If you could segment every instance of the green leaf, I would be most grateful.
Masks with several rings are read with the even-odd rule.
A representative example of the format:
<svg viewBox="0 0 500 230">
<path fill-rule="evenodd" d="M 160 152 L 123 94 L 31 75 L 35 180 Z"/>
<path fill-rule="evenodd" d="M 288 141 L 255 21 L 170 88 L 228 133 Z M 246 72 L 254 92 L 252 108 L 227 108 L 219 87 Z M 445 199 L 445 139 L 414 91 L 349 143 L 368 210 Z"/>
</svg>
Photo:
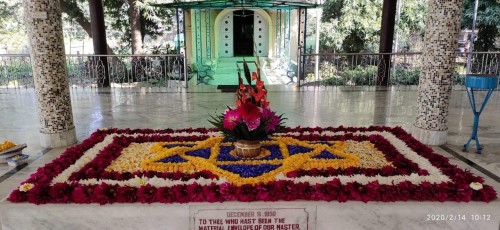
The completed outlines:
<svg viewBox="0 0 500 230">
<path fill-rule="evenodd" d="M 250 136 L 246 128 L 242 126 L 246 124 L 240 124 L 236 126 L 237 131 L 238 130 L 241 135 L 237 136 L 236 135 L 236 139 L 241 139 L 250 140 Z"/>
<path fill-rule="evenodd" d="M 243 61 L 244 74 L 249 86 L 253 85 L 251 83 L 251 74 L 247 63 L 244 58 Z"/>
</svg>

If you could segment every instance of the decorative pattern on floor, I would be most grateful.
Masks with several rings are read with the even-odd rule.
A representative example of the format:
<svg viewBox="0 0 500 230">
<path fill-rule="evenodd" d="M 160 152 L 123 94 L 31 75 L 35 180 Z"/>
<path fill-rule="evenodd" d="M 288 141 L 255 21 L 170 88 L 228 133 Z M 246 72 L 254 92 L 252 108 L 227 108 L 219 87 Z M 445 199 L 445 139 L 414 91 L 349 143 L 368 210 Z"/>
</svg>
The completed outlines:
<svg viewBox="0 0 500 230">
<path fill-rule="evenodd" d="M 343 202 L 350 200 L 391 202 L 412 200 L 425 201 L 490 201 L 496 198 L 496 192 L 491 186 L 483 184 L 483 179 L 448 163 L 448 159 L 434 152 L 400 128 L 378 127 L 356 128 L 304 128 L 290 128 L 262 142 L 263 150 L 260 156 L 250 159 L 241 159 L 234 154 L 234 147 L 215 130 L 211 129 L 154 130 L 148 129 L 135 130 L 105 129 L 97 131 L 81 144 L 68 148 L 61 156 L 40 169 L 10 194 L 9 200 L 13 202 L 50 203 L 96 203 L 105 204 L 117 202 L 123 203 L 135 202 L 148 203 L 157 202 L 168 203 L 241 201 L 318 200 Z"/>
</svg>

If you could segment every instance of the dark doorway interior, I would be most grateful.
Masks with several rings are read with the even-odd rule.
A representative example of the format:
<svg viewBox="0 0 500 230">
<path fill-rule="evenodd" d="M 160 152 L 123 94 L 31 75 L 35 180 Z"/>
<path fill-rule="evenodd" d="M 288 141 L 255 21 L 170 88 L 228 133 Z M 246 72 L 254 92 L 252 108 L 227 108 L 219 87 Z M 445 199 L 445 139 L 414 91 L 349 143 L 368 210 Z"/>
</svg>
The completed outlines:
<svg viewBox="0 0 500 230">
<path fill-rule="evenodd" d="M 253 11 L 245 10 L 239 10 L 233 12 L 233 19 L 234 43 L 234 56 L 254 56 L 253 47 L 253 31 L 254 15 Z"/>
</svg>

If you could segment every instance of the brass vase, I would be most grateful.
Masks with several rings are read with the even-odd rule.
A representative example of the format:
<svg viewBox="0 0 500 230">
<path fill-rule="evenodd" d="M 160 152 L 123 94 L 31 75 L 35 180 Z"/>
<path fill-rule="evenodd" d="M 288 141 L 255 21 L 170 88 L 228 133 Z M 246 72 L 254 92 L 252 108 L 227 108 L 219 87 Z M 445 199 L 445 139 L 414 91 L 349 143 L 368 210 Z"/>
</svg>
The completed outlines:
<svg viewBox="0 0 500 230">
<path fill-rule="evenodd" d="M 259 155 L 260 155 L 261 150 L 261 146 L 260 141 L 256 140 L 237 140 L 234 144 L 235 149 L 238 156 L 242 158 L 253 158 Z"/>
</svg>

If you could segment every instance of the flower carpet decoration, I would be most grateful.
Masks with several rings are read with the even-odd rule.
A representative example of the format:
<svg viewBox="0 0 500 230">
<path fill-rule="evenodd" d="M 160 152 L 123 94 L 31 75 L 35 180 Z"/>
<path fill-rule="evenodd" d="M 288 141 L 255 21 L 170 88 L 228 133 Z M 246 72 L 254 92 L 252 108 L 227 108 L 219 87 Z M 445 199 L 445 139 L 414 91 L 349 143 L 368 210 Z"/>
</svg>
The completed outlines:
<svg viewBox="0 0 500 230">
<path fill-rule="evenodd" d="M 240 158 L 234 154 L 234 147 L 216 129 L 194 128 L 176 130 L 126 129 L 106 129 L 98 130 L 80 144 L 69 148 L 58 158 L 39 169 L 9 195 L 10 202 L 28 202 L 37 204 L 52 203 L 150 203 L 154 202 L 169 203 L 240 201 L 316 200 L 345 202 L 349 200 L 390 202 L 411 200 L 424 201 L 455 201 L 459 202 L 480 201 L 488 202 L 497 198 L 496 191 L 480 178 L 449 163 L 447 158 L 433 152 L 430 148 L 419 142 L 401 128 L 379 127 L 352 128 L 345 127 L 307 128 L 299 127 L 293 128 L 286 127 L 262 142 L 263 151 L 255 159 Z"/>
<path fill-rule="evenodd" d="M 259 57 L 256 55 L 256 72 L 250 72 L 247 62 L 243 59 L 243 70 L 245 79 L 247 84 L 243 83 L 240 69 L 238 72 L 238 81 L 239 83 L 235 101 L 236 107 L 230 107 L 221 115 L 212 116 L 209 122 L 221 131 L 223 135 L 233 140 L 246 140 L 255 141 L 267 139 L 267 137 L 275 132 L 280 131 L 283 126 L 284 119 L 281 115 L 279 116 L 269 108 L 269 103 L 266 99 L 267 91 L 264 86 L 264 81 L 261 80 L 260 71 Z M 255 81 L 255 87 L 252 86 L 252 81 Z"/>
</svg>

